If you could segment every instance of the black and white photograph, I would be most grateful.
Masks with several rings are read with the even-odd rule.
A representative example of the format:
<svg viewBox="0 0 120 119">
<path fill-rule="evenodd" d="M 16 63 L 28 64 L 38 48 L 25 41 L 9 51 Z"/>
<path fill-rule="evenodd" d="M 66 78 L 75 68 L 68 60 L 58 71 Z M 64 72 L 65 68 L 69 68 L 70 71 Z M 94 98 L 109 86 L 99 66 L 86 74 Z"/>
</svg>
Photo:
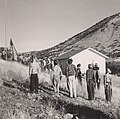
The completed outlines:
<svg viewBox="0 0 120 119">
<path fill-rule="evenodd" d="M 120 119 L 120 0 L 0 0 L 0 119 Z"/>
</svg>

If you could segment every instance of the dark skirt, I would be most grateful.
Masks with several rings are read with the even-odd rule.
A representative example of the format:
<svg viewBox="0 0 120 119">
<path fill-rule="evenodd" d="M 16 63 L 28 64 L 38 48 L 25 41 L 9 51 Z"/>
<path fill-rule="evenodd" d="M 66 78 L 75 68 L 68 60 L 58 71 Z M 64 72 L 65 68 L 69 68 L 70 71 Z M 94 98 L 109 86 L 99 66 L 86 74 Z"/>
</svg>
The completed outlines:
<svg viewBox="0 0 120 119">
<path fill-rule="evenodd" d="M 30 93 L 38 93 L 38 74 L 31 74 L 30 79 Z"/>
<path fill-rule="evenodd" d="M 94 94 L 95 92 L 94 91 L 95 87 L 94 89 L 95 86 L 94 81 L 90 80 L 88 84 L 87 85 L 88 98 L 89 100 L 93 100 L 94 98 Z"/>
<path fill-rule="evenodd" d="M 111 84 L 109 82 L 107 86 L 106 84 L 105 91 L 105 96 L 106 100 L 111 102 L 112 92 Z"/>
<path fill-rule="evenodd" d="M 82 84 L 82 76 L 77 76 L 78 82 L 81 86 Z"/>
</svg>

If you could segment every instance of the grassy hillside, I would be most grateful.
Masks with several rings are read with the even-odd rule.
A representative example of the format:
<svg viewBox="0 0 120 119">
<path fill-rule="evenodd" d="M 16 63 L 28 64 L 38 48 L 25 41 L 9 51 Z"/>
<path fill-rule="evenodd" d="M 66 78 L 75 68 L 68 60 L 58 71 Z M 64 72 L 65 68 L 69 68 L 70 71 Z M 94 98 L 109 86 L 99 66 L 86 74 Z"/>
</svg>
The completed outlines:
<svg viewBox="0 0 120 119">
<path fill-rule="evenodd" d="M 8 61 L 0 60 L 0 67 L 1 65 L 0 72 L 0 78 L 4 80 L 10 81 L 15 80 L 18 82 L 24 83 L 29 82 L 29 77 L 28 73 L 29 75 L 29 70 L 28 66 L 23 65 L 19 63 L 11 61 Z M 46 72 L 40 72 L 39 75 L 39 83 L 46 82 L 52 83 L 50 81 L 50 75 Z"/>
<path fill-rule="evenodd" d="M 28 71 L 28 67 L 23 65 L 16 62 L 10 62 L 2 60 L 0 60 L 0 100 L 0 119 L 52 119 L 56 116 L 61 118 L 62 119 L 62 113 L 64 112 L 61 112 L 55 108 L 55 107 L 50 100 L 44 100 L 44 93 L 41 92 L 38 97 L 33 97 L 29 99 L 28 93 L 29 89 L 28 87 L 24 87 L 25 86 L 27 86 L 24 84 L 28 84 L 26 85 L 29 86 L 29 80 Z M 50 77 L 47 72 L 42 73 L 42 71 L 39 75 L 39 83 L 49 82 L 49 84 L 51 84 Z"/>
<path fill-rule="evenodd" d="M 3 81 L 7 80 L 8 81 L 17 81 L 17 82 L 22 84 L 27 83 L 29 84 L 28 67 L 23 65 L 16 62 L 9 62 L 2 60 L 0 60 L 0 67 L 1 65 L 0 72 L 0 79 L 4 80 Z M 117 105 L 119 104 L 120 106 L 120 95 L 119 97 L 120 91 L 120 77 L 114 76 L 112 76 L 113 80 L 113 100 L 112 102 Z M 86 81 L 83 77 L 83 84 L 84 85 L 80 86 L 77 81 L 77 92 L 78 96 L 81 96 L 85 98 L 86 100 L 87 98 L 87 92 L 86 88 L 87 89 Z M 46 72 L 40 72 L 39 75 L 39 83 L 43 83 L 42 84 L 45 82 L 46 82 L 51 86 L 52 86 L 52 82 L 50 78 L 50 74 L 49 74 Z M 101 84 L 101 89 L 100 91 L 96 91 L 96 97 L 105 100 L 104 88 L 103 83 L 103 76 L 101 76 L 102 83 Z M 61 89 L 64 89 L 62 90 L 66 91 L 68 90 L 67 87 L 66 78 L 67 77 L 63 76 L 60 84 Z"/>
<path fill-rule="evenodd" d="M 1 65 L 0 72 L 0 85 L 2 81 L 3 82 L 0 86 L 0 118 L 5 119 L 55 119 L 52 117 L 61 117 L 58 119 L 63 119 L 63 116 L 70 111 L 71 107 L 72 109 L 77 103 L 77 108 L 78 106 L 79 105 L 84 106 L 91 109 L 95 110 L 99 110 L 111 116 L 119 112 L 120 100 L 120 77 L 112 76 L 113 88 L 112 103 L 110 104 L 106 103 L 105 98 L 104 90 L 103 81 L 101 83 L 101 87 L 100 91 L 96 90 L 95 93 L 96 100 L 92 102 L 88 101 L 87 98 L 87 90 L 86 81 L 83 77 L 83 82 L 82 87 L 77 81 L 77 94 L 78 98 L 74 99 L 69 98 L 68 93 L 67 85 L 65 76 L 63 76 L 61 81 L 60 84 L 60 89 L 61 87 L 60 94 L 61 94 L 59 98 L 55 97 L 54 98 L 52 84 L 50 77 L 50 76 L 51 75 L 46 72 L 40 72 L 39 77 L 39 82 L 40 84 L 39 89 L 39 93 L 37 96 L 33 96 L 31 99 L 28 94 L 29 87 L 22 87 L 24 86 L 19 84 L 29 84 L 28 67 L 20 64 L 16 62 L 9 62 L 2 60 L 0 60 L 0 67 Z M 75 111 L 73 108 L 72 113 L 79 113 L 77 112 L 73 112 Z M 84 119 L 86 117 L 84 117 L 80 119 Z M 101 75 L 101 80 L 103 80 L 102 77 Z M 58 102 L 61 100 L 63 102 Z M 57 104 L 59 106 L 56 108 Z"/>
<path fill-rule="evenodd" d="M 24 81 L 28 80 L 28 67 L 22 65 L 16 62 L 11 62 L 13 61 L 9 62 L 4 60 L 0 60 L 0 67 L 1 65 L 0 72 L 0 77 L 1 79 L 10 80 L 11 81 L 13 79 L 19 81 Z"/>
<path fill-rule="evenodd" d="M 16 81 L 24 84 L 25 83 L 29 83 L 28 68 L 28 67 L 23 65 L 16 62 L 9 62 L 2 60 L 0 60 L 0 67 L 1 65 L 0 72 L 0 79 L 2 79 L 4 81 Z M 119 104 L 120 106 L 120 95 L 119 97 L 120 91 L 120 77 L 114 76 L 112 76 L 113 88 L 113 98 L 112 102 L 117 105 Z M 78 96 L 81 96 L 86 99 L 87 98 L 86 81 L 83 77 L 83 84 L 84 85 L 80 86 L 77 81 L 77 90 Z M 52 86 L 52 82 L 50 78 L 50 74 L 49 74 L 46 72 L 40 72 L 39 75 L 39 83 L 42 83 L 47 82 L 49 86 Z M 98 98 L 102 98 L 100 99 L 105 100 L 104 90 L 103 81 L 103 76 L 101 76 L 101 81 L 102 79 L 101 85 L 101 89 L 100 91 L 96 91 L 96 97 Z M 67 91 L 67 85 L 66 81 L 67 83 L 65 76 L 63 76 L 60 84 L 61 89 L 64 89 L 62 90 Z"/>
</svg>

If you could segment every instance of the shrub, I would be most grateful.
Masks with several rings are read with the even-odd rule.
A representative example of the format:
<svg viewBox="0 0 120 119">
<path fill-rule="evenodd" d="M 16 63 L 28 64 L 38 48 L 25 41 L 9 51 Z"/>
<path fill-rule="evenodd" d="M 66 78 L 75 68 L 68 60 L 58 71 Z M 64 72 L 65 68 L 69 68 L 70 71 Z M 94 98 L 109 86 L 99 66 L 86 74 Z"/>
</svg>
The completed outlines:
<svg viewBox="0 0 120 119">
<path fill-rule="evenodd" d="M 117 75 L 120 73 L 120 62 L 116 61 L 109 61 L 108 63 L 107 61 L 107 66 L 112 72 L 112 74 Z"/>
</svg>

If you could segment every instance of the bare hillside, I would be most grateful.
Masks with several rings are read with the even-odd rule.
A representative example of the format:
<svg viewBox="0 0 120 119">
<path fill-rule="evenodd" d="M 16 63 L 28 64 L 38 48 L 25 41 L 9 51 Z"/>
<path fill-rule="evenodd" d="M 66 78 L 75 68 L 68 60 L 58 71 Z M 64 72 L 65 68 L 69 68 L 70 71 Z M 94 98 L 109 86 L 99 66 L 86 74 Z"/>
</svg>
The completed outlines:
<svg viewBox="0 0 120 119">
<path fill-rule="evenodd" d="M 21 55 L 28 56 L 32 53 L 34 53 L 38 55 L 38 57 L 43 56 L 51 56 L 55 57 L 55 56 L 59 55 L 59 53 L 68 51 L 69 50 L 74 49 L 78 49 L 82 48 L 91 47 L 111 57 L 112 58 L 119 58 L 120 44 L 120 13 L 118 13 L 114 15 L 106 18 L 102 20 L 86 30 L 78 34 L 73 36 L 67 40 L 55 46 L 48 49 L 47 49 L 40 51 L 26 52 Z"/>
<path fill-rule="evenodd" d="M 19 56 L 29 57 L 32 54 L 37 54 L 38 58 L 41 58 L 45 56 L 50 56 L 55 57 L 59 55 L 60 53 L 68 51 L 74 49 L 79 49 L 89 47 L 91 47 L 95 49 L 108 56 L 117 60 L 119 60 L 120 54 L 119 56 L 120 48 L 120 13 L 116 13 L 118 14 L 113 15 L 102 20 L 84 31 L 79 33 L 75 35 L 70 38 L 66 39 L 65 41 L 60 43 L 57 45 L 47 49 L 45 49 L 41 51 L 31 51 L 19 54 Z M 3 49 L 4 48 L 0 48 L 0 53 Z"/>
</svg>

